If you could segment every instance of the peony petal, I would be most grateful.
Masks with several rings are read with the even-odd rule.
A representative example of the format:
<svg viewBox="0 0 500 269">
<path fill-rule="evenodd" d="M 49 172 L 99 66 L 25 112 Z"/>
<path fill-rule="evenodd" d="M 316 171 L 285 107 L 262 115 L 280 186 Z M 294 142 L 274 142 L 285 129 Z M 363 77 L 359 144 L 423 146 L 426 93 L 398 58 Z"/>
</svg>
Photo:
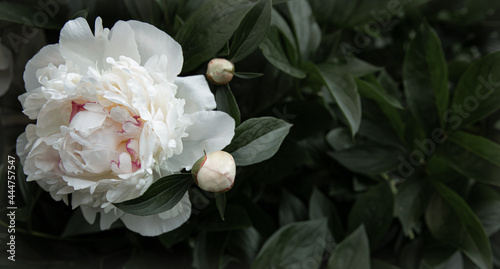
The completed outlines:
<svg viewBox="0 0 500 269">
<path fill-rule="evenodd" d="M 21 163 L 23 166 L 27 156 L 31 150 L 34 142 L 39 138 L 36 135 L 36 125 L 32 124 L 30 124 L 26 126 L 25 132 L 21 134 L 18 138 L 16 142 L 16 152 L 20 159 Z"/>
<path fill-rule="evenodd" d="M 127 153 L 120 153 L 118 161 L 113 161 L 110 163 L 111 169 L 114 173 L 119 174 L 125 174 L 132 173 L 132 161 L 130 155 Z M 110 199 L 108 198 L 108 200 L 112 200 Z M 110 193 L 109 191 L 108 194 Z"/>
<path fill-rule="evenodd" d="M 160 83 L 165 80 L 170 81 L 165 75 L 169 72 L 169 66 L 168 57 L 165 55 L 154 55 L 148 59 L 144 66 L 148 71 L 156 83 Z"/>
<path fill-rule="evenodd" d="M 61 53 L 66 60 L 70 60 L 78 65 L 81 73 L 85 73 L 89 67 L 98 67 L 98 71 L 109 68 L 109 64 L 106 62 L 106 58 L 110 57 L 118 60 L 120 56 L 126 56 L 140 63 L 140 58 L 135 39 L 133 30 L 126 22 L 120 21 L 116 23 L 109 33 L 102 29 L 102 20 L 99 16 L 95 21 L 96 35 L 94 36 L 86 20 L 82 18 L 78 18 L 67 22 L 61 30 L 60 39 L 60 45 Z"/>
<path fill-rule="evenodd" d="M 186 193 L 180 202 L 171 209 L 165 212 L 156 215 L 146 216 L 140 216 L 124 213 L 121 217 L 121 219 L 127 228 L 144 236 L 157 236 L 175 229 L 179 227 L 188 220 L 191 213 L 191 205 L 187 191 Z"/>
<path fill-rule="evenodd" d="M 216 108 L 216 104 L 214 96 L 210 90 L 208 83 L 203 75 L 196 75 L 198 76 L 177 77 L 174 82 L 178 87 L 176 97 L 185 100 L 185 104 L 184 107 L 185 113 L 192 113 L 200 111 L 212 110 Z"/>
<path fill-rule="evenodd" d="M 59 44 L 54 44 L 43 47 L 26 65 L 25 70 L 23 77 L 26 90 L 29 92 L 41 86 L 36 75 L 36 71 L 47 66 L 51 63 L 57 66 L 66 63 L 62 56 L 59 49 L 60 48 Z"/>
<path fill-rule="evenodd" d="M 118 158 L 118 153 L 115 151 L 111 151 L 107 149 L 94 149 L 92 150 L 77 151 L 80 155 L 82 159 L 85 164 L 85 170 L 88 172 L 97 174 L 106 172 L 111 169 L 110 160 Z"/>
<path fill-rule="evenodd" d="M 183 168 L 190 170 L 193 164 L 204 154 L 203 150 L 207 152 L 207 153 L 220 150 L 230 143 L 234 135 L 235 122 L 234 119 L 224 112 L 216 111 L 202 111 L 191 114 L 191 119 L 193 124 L 186 128 L 186 133 L 190 134 L 182 140 L 183 144 L 183 152 L 179 155 L 175 155 L 168 159 L 167 165 L 167 169 L 171 171 L 179 171 Z"/>
<path fill-rule="evenodd" d="M 181 47 L 174 39 L 164 32 L 149 24 L 137 21 L 128 21 L 127 23 L 131 26 L 135 33 L 135 37 L 141 59 L 141 65 L 145 65 L 148 60 L 155 55 L 167 55 L 168 64 L 166 67 L 164 76 L 165 76 L 167 80 L 173 82 L 175 77 L 180 73 L 183 63 L 183 56 Z"/>
<path fill-rule="evenodd" d="M 50 174 L 56 171 L 58 167 L 60 159 L 58 152 L 55 150 L 45 142 L 45 138 L 39 138 L 34 144 L 26 159 L 24 170 L 27 175 L 38 172 L 44 172 Z"/>
<path fill-rule="evenodd" d="M 98 129 L 102 126 L 108 115 L 103 113 L 98 113 L 90 111 L 81 111 L 76 113 L 70 123 L 69 128 L 73 128 L 77 131 L 83 136 L 86 137 L 94 131 Z"/>
<path fill-rule="evenodd" d="M 102 52 L 107 38 L 102 36 L 95 38 L 87 22 L 84 18 L 80 17 L 76 19 L 68 21 L 63 27 L 60 34 L 60 38 L 59 42 L 61 55 L 67 60 L 70 60 L 78 66 L 80 73 L 85 73 L 88 69 L 88 67 L 102 66 Z"/>
<path fill-rule="evenodd" d="M 66 186 L 58 190 L 56 194 L 69 194 L 74 192 L 74 189 L 72 187 Z"/>
<path fill-rule="evenodd" d="M 71 108 L 71 104 L 64 101 L 51 99 L 42 108 L 39 113 L 38 117 L 36 134 L 40 137 L 50 136 L 51 134 L 60 132 L 60 126 L 67 124 L 70 114 Z"/>
<path fill-rule="evenodd" d="M 100 210 L 99 208 L 89 207 L 91 206 L 86 206 L 82 205 L 80 207 L 82 211 L 83 215 L 85 219 L 88 223 L 93 224 L 95 221 L 96 215 Z"/>
<path fill-rule="evenodd" d="M 80 191 L 76 191 L 72 193 L 71 199 L 72 209 L 74 209 L 78 207 L 79 206 L 90 204 L 92 203 L 93 197 L 90 195 L 89 194 L 88 190 L 84 190 Z M 97 186 L 97 184 L 96 184 L 92 186 Z"/>
<path fill-rule="evenodd" d="M 67 182 L 67 185 L 72 187 L 76 190 L 85 189 L 90 187 L 96 184 L 96 182 L 94 181 L 72 177 L 65 175 L 62 176 L 63 180 Z"/>
<path fill-rule="evenodd" d="M 47 99 L 41 87 L 40 87 L 28 92 L 23 94 L 18 97 L 19 100 L 23 106 L 23 113 L 33 120 L 37 118 L 40 111 L 43 106 L 47 103 Z"/>
<path fill-rule="evenodd" d="M 103 54 L 103 58 L 111 57 L 115 59 L 115 60 L 119 60 L 120 56 L 126 56 L 130 58 L 139 63 L 141 62 L 141 58 L 139 53 L 137 44 L 135 40 L 135 36 L 134 31 L 129 24 L 123 21 L 118 21 L 113 27 L 110 32 L 110 40 L 106 46 Z"/>
<path fill-rule="evenodd" d="M 120 218 L 121 212 L 119 213 L 115 212 L 115 210 L 112 210 L 106 213 L 105 214 L 104 210 L 101 210 L 100 219 L 100 226 L 101 230 L 105 230 L 109 229 L 114 222 Z"/>
</svg>

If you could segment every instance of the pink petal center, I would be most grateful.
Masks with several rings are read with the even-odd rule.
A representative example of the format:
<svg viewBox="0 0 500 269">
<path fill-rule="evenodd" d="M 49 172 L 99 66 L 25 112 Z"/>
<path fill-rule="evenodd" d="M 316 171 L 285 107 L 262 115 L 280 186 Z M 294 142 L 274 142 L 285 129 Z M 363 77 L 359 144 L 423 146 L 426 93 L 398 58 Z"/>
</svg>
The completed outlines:
<svg viewBox="0 0 500 269">
<path fill-rule="evenodd" d="M 75 115 L 79 112 L 86 110 L 84 107 L 85 105 L 85 103 L 81 104 L 77 103 L 74 101 L 72 101 L 72 109 L 69 122 L 71 122 Z"/>
</svg>

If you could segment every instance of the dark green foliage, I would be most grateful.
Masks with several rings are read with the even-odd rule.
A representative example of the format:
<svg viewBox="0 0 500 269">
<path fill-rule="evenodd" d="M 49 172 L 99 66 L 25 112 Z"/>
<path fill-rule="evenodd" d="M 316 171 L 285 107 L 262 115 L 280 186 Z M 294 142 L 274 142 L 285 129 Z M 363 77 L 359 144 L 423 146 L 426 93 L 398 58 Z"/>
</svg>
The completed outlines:
<svg viewBox="0 0 500 269">
<path fill-rule="evenodd" d="M 115 223 L 109 231 L 100 232 L 99 218 L 91 226 L 80 212 L 54 200 L 34 182 L 26 182 L 20 162 L 16 159 L 17 250 L 19 262 L 11 263 L 1 255 L 0 268 L 107 268 L 113 266 L 129 268 L 148 267 L 212 269 L 230 268 L 433 269 L 500 268 L 500 7 L 498 1 L 477 0 L 445 1 L 411 0 L 234 0 L 128 0 L 99 3 L 88 8 L 77 4 L 61 5 L 57 16 L 51 16 L 42 26 L 36 19 L 38 1 L 0 1 L 1 42 L 16 54 L 20 44 L 28 44 L 15 57 L 16 74 L 9 92 L 0 98 L 1 155 L 0 196 L 2 204 L 7 201 L 7 155 L 15 155 L 15 140 L 29 121 L 21 116 L 16 97 L 23 92 L 22 71 L 25 64 L 44 44 L 57 42 L 57 32 L 67 20 L 76 16 L 88 17 L 91 25 L 96 16 L 102 16 L 107 25 L 115 23 L 104 18 L 141 20 L 153 24 L 176 39 L 183 47 L 184 65 L 181 76 L 204 73 L 209 60 L 217 56 L 235 62 L 235 77 L 228 85 L 212 85 L 218 110 L 228 113 L 236 120 L 235 137 L 225 150 L 232 154 L 238 167 L 234 187 L 222 195 L 200 191 L 186 171 L 159 179 L 141 197 L 115 205 L 120 209 L 136 215 L 152 215 L 173 207 L 188 190 L 193 207 L 190 219 L 180 227 L 157 238 L 142 237 L 127 230 L 121 222 Z M 36 44 L 13 38 L 28 27 L 38 27 L 43 36 Z M 0 217 L 2 233 L 9 222 L 4 208 Z M 6 247 L 2 240 L 1 251 L 5 253 Z"/>
</svg>

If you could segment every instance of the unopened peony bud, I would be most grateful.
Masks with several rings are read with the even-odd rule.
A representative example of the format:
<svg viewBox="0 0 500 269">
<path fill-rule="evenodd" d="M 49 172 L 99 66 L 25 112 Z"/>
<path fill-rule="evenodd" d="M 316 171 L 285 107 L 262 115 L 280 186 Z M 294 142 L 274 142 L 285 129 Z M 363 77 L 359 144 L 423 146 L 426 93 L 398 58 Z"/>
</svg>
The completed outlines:
<svg viewBox="0 0 500 269">
<path fill-rule="evenodd" d="M 208 65 L 207 72 L 206 74 L 210 81 L 216 84 L 221 85 L 229 83 L 232 80 L 235 68 L 233 63 L 225 59 L 219 58 L 215 58 L 210 61 Z"/>
<path fill-rule="evenodd" d="M 233 186 L 236 172 L 236 167 L 235 162 L 231 154 L 223 151 L 214 151 L 200 158 L 193 166 L 191 173 L 197 185 L 203 190 L 211 192 L 226 192 Z"/>
</svg>

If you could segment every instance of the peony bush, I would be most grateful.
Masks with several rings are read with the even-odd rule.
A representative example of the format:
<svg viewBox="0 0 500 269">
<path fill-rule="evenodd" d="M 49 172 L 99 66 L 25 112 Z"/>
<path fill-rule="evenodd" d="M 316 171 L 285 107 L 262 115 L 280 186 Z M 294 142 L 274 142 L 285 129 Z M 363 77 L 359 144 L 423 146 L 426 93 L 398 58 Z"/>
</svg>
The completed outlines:
<svg viewBox="0 0 500 269">
<path fill-rule="evenodd" d="M 234 133 L 234 121 L 226 112 L 212 111 L 217 106 L 204 76 L 177 77 L 182 67 L 182 52 L 179 44 L 166 34 L 153 26 L 137 21 L 119 22 L 111 29 L 103 28 L 101 19 L 97 18 L 93 35 L 85 19 L 80 18 L 69 22 L 62 28 L 59 43 L 45 47 L 28 62 L 24 76 L 27 92 L 19 97 L 26 115 L 37 120 L 36 125 L 28 125 L 25 133 L 18 139 L 17 148 L 28 181 L 35 181 L 56 200 L 64 200 L 67 204 L 70 193 L 72 209 L 80 207 L 86 220 L 92 223 L 100 212 L 100 229 L 108 229 L 117 219 L 121 219 L 126 227 L 143 235 L 154 236 L 176 229 L 189 218 L 191 207 L 188 194 L 171 209 L 155 215 L 138 217 L 116 208 L 113 204 L 138 197 L 144 193 L 150 185 L 161 177 L 191 168 L 194 162 L 205 152 L 219 150 L 230 143 Z"/>
</svg>

